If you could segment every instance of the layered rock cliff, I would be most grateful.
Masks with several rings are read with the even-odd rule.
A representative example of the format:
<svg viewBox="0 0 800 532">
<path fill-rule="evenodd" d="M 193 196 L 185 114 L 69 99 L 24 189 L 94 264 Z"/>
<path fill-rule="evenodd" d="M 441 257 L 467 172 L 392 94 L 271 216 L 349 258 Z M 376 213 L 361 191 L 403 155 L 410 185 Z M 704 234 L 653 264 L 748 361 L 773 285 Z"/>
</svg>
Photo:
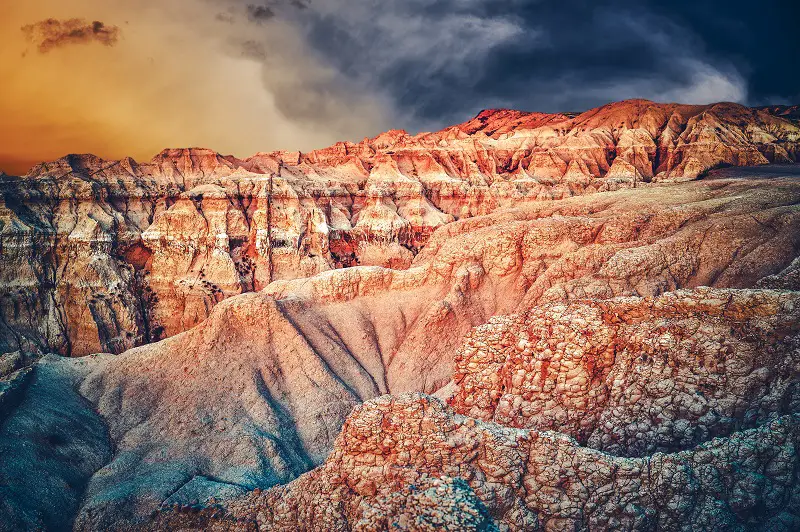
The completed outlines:
<svg viewBox="0 0 800 532">
<path fill-rule="evenodd" d="M 640 183 L 696 178 L 715 166 L 795 162 L 800 152 L 800 129 L 783 108 L 751 109 L 734 104 L 691 106 L 631 100 L 570 116 L 500 110 L 484 111 L 469 122 L 434 133 L 411 135 L 395 130 L 359 143 L 343 143 L 308 153 L 288 152 L 260 153 L 243 160 L 202 149 L 166 150 L 147 163 L 74 155 L 38 165 L 23 177 L 2 176 L 0 214 L 0 351 L 54 352 L 76 356 L 99 352 L 119 352 L 185 331 L 206 318 L 218 301 L 243 292 L 259 290 L 274 280 L 301 278 L 337 267 L 361 265 L 407 268 L 435 230 L 450 222 L 521 204 L 636 186 Z"/>
<path fill-rule="evenodd" d="M 738 449 L 759 447 L 746 463 L 753 475 L 780 478 L 786 492 L 772 495 L 767 507 L 791 513 L 786 497 L 795 486 L 796 457 L 786 459 L 775 473 L 768 458 L 794 442 L 797 384 L 798 292 L 774 290 L 791 284 L 800 251 L 800 180 L 796 177 L 743 178 L 734 176 L 537 202 L 455 222 L 436 230 L 407 270 L 365 266 L 331 270 L 305 279 L 276 280 L 261 291 L 230 297 L 215 306 L 206 320 L 185 333 L 120 354 L 45 361 L 10 417 L 0 441 L 104 453 L 114 452 L 96 471 L 76 468 L 72 460 L 55 467 L 82 495 L 47 501 L 34 489 L 20 486 L 5 499 L 25 523 L 72 514 L 78 529 L 211 526 L 180 510 L 193 502 L 210 508 L 197 517 L 241 528 L 262 521 L 265 528 L 381 527 L 387 518 L 426 520 L 457 529 L 475 523 L 519 529 L 548 522 L 590 526 L 598 503 L 582 492 L 565 491 L 548 467 L 558 467 L 571 486 L 586 485 L 589 492 L 621 489 L 616 472 L 623 463 L 650 491 L 634 490 L 627 495 L 637 510 L 605 499 L 597 523 L 668 523 L 701 518 L 711 526 L 756 520 L 766 493 L 743 486 L 741 513 L 715 515 L 715 508 L 729 500 L 706 488 L 691 492 L 673 476 L 694 466 L 697 446 L 711 446 L 717 472 L 707 473 L 727 486 L 739 481 Z M 401 411 L 421 409 L 442 424 L 443 435 L 411 416 L 377 453 L 340 431 L 352 409 L 383 394 L 433 393 L 449 402 L 454 414 L 423 397 L 401 399 Z M 452 451 L 444 457 L 435 445 L 461 423 L 487 423 L 452 443 L 471 450 L 487 434 L 525 434 L 548 442 L 543 449 L 522 446 L 519 460 L 550 456 L 543 471 L 508 466 L 509 458 L 492 450 L 508 436 L 487 443 L 488 458 Z M 47 389 L 63 390 L 56 422 L 25 423 L 48 403 Z M 393 432 L 366 407 L 351 419 L 365 431 Z M 101 418 L 108 434 L 99 440 L 93 432 L 71 436 L 69 427 Z M 642 477 L 655 459 L 684 464 L 663 469 L 664 482 Z M 89 411 L 64 412 L 60 405 L 75 395 L 90 401 Z M 655 506 L 653 493 L 676 498 L 674 511 Z M 317 466 L 315 471 L 261 498 L 255 491 L 282 485 Z M 528 500 L 526 481 L 550 498 Z M 612 473 L 587 481 L 597 462 Z"/>
<path fill-rule="evenodd" d="M 358 144 L 343 143 L 317 152 L 259 154 L 245 161 L 198 149 L 165 151 L 148 164 L 74 156 L 38 166 L 25 177 L 3 177 L 0 260 L 0 409 L 0 530 L 39 529 L 114 530 L 565 530 L 796 529 L 800 524 L 800 263 L 800 166 L 760 163 L 796 161 L 800 138 L 784 109 L 754 110 L 731 104 L 683 107 L 632 100 L 572 116 L 487 110 L 465 124 L 433 134 L 388 133 Z"/>
</svg>

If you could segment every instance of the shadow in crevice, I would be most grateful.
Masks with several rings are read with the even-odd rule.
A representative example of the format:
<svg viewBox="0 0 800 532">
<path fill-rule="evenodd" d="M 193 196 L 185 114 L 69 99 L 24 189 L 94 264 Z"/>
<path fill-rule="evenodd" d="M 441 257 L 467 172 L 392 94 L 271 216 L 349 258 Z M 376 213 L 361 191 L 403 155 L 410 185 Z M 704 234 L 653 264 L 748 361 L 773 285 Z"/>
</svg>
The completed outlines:
<svg viewBox="0 0 800 532">
<path fill-rule="evenodd" d="M 287 464 L 293 476 L 298 476 L 308 471 L 316 466 L 306 449 L 297 433 L 297 425 L 291 412 L 279 401 L 275 397 L 265 381 L 261 371 L 255 371 L 253 375 L 254 383 L 259 394 L 264 400 L 274 414 L 278 425 L 274 433 L 265 430 L 262 436 L 266 437 L 274 444 L 279 455 Z"/>
</svg>

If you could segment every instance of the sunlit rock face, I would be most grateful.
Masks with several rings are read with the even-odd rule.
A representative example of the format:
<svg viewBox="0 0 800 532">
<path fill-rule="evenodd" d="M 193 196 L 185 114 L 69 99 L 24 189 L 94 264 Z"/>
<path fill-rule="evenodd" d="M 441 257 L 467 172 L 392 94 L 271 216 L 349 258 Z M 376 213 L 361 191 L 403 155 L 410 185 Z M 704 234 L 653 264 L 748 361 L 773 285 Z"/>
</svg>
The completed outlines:
<svg viewBox="0 0 800 532">
<path fill-rule="evenodd" d="M 356 407 L 345 421 L 325 463 L 286 485 L 192 505 L 167 505 L 149 521 L 153 529 L 251 528 L 265 530 L 479 530 L 706 529 L 792 529 L 800 523 L 796 447 L 800 442 L 800 389 L 797 375 L 800 368 L 800 292 L 701 288 L 671 292 L 655 298 L 632 297 L 535 306 L 522 314 L 494 318 L 473 330 L 457 354 L 454 380 L 437 393 L 451 404 L 417 392 L 383 396 Z"/>
<path fill-rule="evenodd" d="M 62 502 L 79 529 L 261 526 L 266 529 L 380 529 L 388 518 L 402 520 L 407 528 L 556 527 L 672 526 L 687 519 L 711 527 L 751 525 L 770 511 L 791 521 L 797 457 L 788 451 L 797 442 L 799 299 L 791 288 L 800 252 L 800 178 L 715 178 L 549 200 L 451 222 L 436 230 L 406 269 L 367 266 L 333 269 L 305 278 L 275 280 L 262 290 L 226 297 L 193 329 L 122 353 L 53 361 L 37 390 L 58 385 L 53 375 L 72 371 L 69 392 L 81 395 L 106 425 L 106 438 L 92 444 L 115 452 L 93 472 L 78 471 L 83 489 L 78 508 L 72 499 Z M 21 390 L 10 417 L 31 416 L 40 400 Z M 36 449 L 48 438 L 28 433 L 22 435 Z M 625 504 L 592 493 L 623 492 Z M 687 470 L 704 479 L 700 488 L 682 477 Z M 739 492 L 718 488 L 742 484 Z"/>
<path fill-rule="evenodd" d="M 435 230 L 448 223 L 531 202 L 631 187 L 644 182 L 693 179 L 718 166 L 796 162 L 800 148 L 800 131 L 787 107 L 751 109 L 734 104 L 691 106 L 633 100 L 613 104 L 575 116 L 486 110 L 470 121 L 435 133 L 413 135 L 394 130 L 358 143 L 342 143 L 309 153 L 289 152 L 260 153 L 243 160 L 202 149 L 165 150 L 147 163 L 74 155 L 38 165 L 23 177 L 3 176 L 0 227 L 2 242 L 0 290 L 0 350 L 37 349 L 76 356 L 99 352 L 118 352 L 182 332 L 206 318 L 216 303 L 230 296 L 263 288 L 274 280 L 306 277 L 330 269 L 359 265 L 407 268 Z"/>
<path fill-rule="evenodd" d="M 155 529 L 352 530 L 568 530 L 621 529 L 625 530 L 736 529 L 768 527 L 789 531 L 798 523 L 794 449 L 800 439 L 797 416 L 780 416 L 758 428 L 739 432 L 728 438 L 711 440 L 684 452 L 636 458 L 617 457 L 590 449 L 559 433 L 510 428 L 457 415 L 438 400 L 418 393 L 375 399 L 353 410 L 327 463 L 292 482 L 263 492 L 255 491 L 206 508 L 188 505 L 161 510 L 150 526 Z"/>
<path fill-rule="evenodd" d="M 417 393 L 397 393 L 371 400 L 351 410 L 324 463 L 290 483 L 267 490 L 257 489 L 222 499 L 166 504 L 147 521 L 152 529 L 367 530 L 512 530 L 671 529 L 791 529 L 800 523 L 797 445 L 800 441 L 800 292 L 781 290 L 715 289 L 705 287 L 669 292 L 656 297 L 629 297 L 536 305 L 520 314 L 492 318 L 469 333 L 456 355 L 453 380 L 438 391 L 435 398 Z M 98 527 L 98 521 L 85 520 L 86 529 Z"/>
<path fill-rule="evenodd" d="M 0 229 L 0 530 L 43 529 L 108 530 L 729 530 L 800 529 L 800 173 L 796 161 L 800 139 L 792 108 L 751 109 L 732 104 L 687 106 L 628 101 L 572 116 L 494 110 L 441 132 L 412 136 L 400 131 L 312 152 L 259 154 L 243 160 L 200 149 L 166 150 L 146 164 L 75 155 L 37 166 L 22 178 L 3 176 Z"/>
<path fill-rule="evenodd" d="M 800 300 L 797 292 L 702 289 L 673 291 L 656 298 L 625 298 L 602 301 L 546 304 L 517 315 L 495 317 L 473 331 L 456 357 L 453 396 L 448 400 L 457 412 L 504 425 L 541 431 L 554 430 L 572 436 L 580 443 L 617 456 L 645 456 L 658 452 L 674 452 L 692 448 L 700 442 L 763 424 L 775 414 L 793 414 L 799 406 L 794 373 L 800 363 L 796 334 L 800 320 Z"/>
</svg>

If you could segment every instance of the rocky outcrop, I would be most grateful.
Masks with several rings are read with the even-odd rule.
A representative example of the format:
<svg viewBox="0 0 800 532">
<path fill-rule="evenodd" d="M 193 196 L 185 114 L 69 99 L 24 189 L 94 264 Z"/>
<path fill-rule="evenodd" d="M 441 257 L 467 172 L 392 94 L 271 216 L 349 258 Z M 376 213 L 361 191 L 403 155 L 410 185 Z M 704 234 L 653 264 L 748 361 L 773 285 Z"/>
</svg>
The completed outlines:
<svg viewBox="0 0 800 532">
<path fill-rule="evenodd" d="M 454 382 L 446 388 L 452 410 L 436 399 L 420 394 L 385 396 L 356 407 L 344 424 L 326 463 L 286 485 L 218 501 L 198 498 L 181 505 L 166 505 L 150 522 L 152 529 L 355 530 L 570 530 L 792 529 L 799 525 L 800 482 L 796 447 L 800 441 L 800 318 L 800 293 L 787 291 L 702 289 L 674 291 L 655 298 L 633 298 L 541 305 L 517 316 L 497 317 L 474 330 L 458 354 Z"/>
<path fill-rule="evenodd" d="M 606 301 L 547 304 L 515 316 L 496 317 L 473 331 L 456 358 L 455 391 L 449 402 L 459 413 L 513 427 L 558 431 L 575 438 L 579 443 L 614 455 L 639 456 L 684 450 L 713 438 L 761 425 L 774 415 L 793 414 L 800 408 L 800 391 L 796 380 L 800 367 L 800 294 L 792 292 L 698 289 L 668 293 L 653 299 L 630 298 Z"/>
<path fill-rule="evenodd" d="M 796 162 L 800 143 L 800 128 L 775 109 L 751 109 L 733 104 L 691 106 L 631 100 L 570 116 L 500 110 L 484 111 L 469 122 L 434 133 L 412 135 L 394 130 L 358 143 L 341 143 L 317 151 L 260 153 L 243 160 L 202 149 L 166 150 L 146 163 L 74 155 L 36 166 L 24 177 L 1 176 L 0 219 L 0 352 L 32 348 L 72 355 L 122 351 L 185 331 L 207 317 L 215 304 L 229 296 L 261 289 L 274 280 L 300 278 L 343 266 L 372 265 L 406 269 L 436 230 L 448 223 L 527 203 L 637 186 L 644 182 L 692 179 L 717 166 Z"/>
<path fill-rule="evenodd" d="M 209 318 L 189 331 L 115 356 L 93 357 L 78 389 L 106 420 L 116 454 L 89 480 L 76 523 L 85 529 L 136 526 L 167 499 L 177 503 L 283 484 L 325 461 L 348 414 L 356 405 L 387 393 L 424 392 L 450 398 L 460 413 L 517 427 L 538 429 L 528 403 L 501 420 L 493 410 L 470 412 L 467 395 L 493 397 L 495 377 L 484 376 L 484 353 L 476 354 L 474 386 L 467 384 L 469 338 L 478 338 L 484 329 L 472 330 L 498 315 L 539 316 L 561 324 L 547 313 L 562 306 L 569 323 L 600 308 L 617 308 L 621 322 L 598 322 L 590 339 L 627 343 L 608 368 L 595 361 L 591 391 L 566 389 L 581 380 L 584 366 L 568 357 L 547 373 L 565 394 L 548 400 L 571 410 L 563 429 L 581 444 L 614 454 L 641 457 L 659 449 L 670 452 L 684 450 L 715 436 L 727 436 L 764 425 L 770 418 L 793 410 L 795 356 L 779 327 L 792 325 L 794 295 L 781 292 L 722 292 L 711 290 L 661 295 L 677 289 L 705 285 L 746 289 L 765 276 L 782 277 L 800 251 L 798 239 L 800 191 L 796 178 L 734 179 L 682 183 L 544 202 L 451 223 L 436 231 L 407 271 L 365 266 L 331 270 L 306 279 L 274 281 L 262 291 L 229 297 L 214 307 Z M 675 353 L 651 339 L 627 338 L 627 334 L 663 334 L 661 326 L 674 329 Z M 626 393 L 611 392 L 618 375 L 626 376 L 618 385 L 625 389 L 635 373 L 644 387 L 635 405 Z M 481 505 L 456 480 L 444 485 L 480 516 Z M 709 381 L 698 385 L 689 369 L 701 356 L 707 368 L 698 374 Z M 725 314 L 718 308 L 741 296 L 741 314 Z M 540 382 L 534 375 L 529 388 L 524 379 L 519 390 L 524 402 Z M 590 320 L 585 327 L 555 344 L 581 343 Z M 636 294 L 658 299 L 586 302 Z M 491 374 L 516 375 L 516 359 Z M 641 349 L 669 357 L 638 362 Z M 758 341 L 773 346 L 774 354 L 756 356 Z M 538 371 L 533 355 L 519 361 L 523 368 Z M 648 401 L 663 407 L 663 430 Z M 385 504 L 399 508 L 407 495 L 397 495 Z M 740 402 L 738 393 L 754 394 L 751 407 Z M 598 415 L 617 424 L 612 431 L 596 420 Z M 591 399 L 603 411 L 580 409 Z M 514 406 L 518 389 L 509 388 L 508 401 Z M 499 317 L 485 327 L 502 330 Z M 690 331 L 709 335 L 694 343 Z M 662 379 L 673 387 L 663 390 L 654 383 Z M 765 389 L 765 367 L 774 386 Z M 413 497 L 427 498 L 428 486 Z M 735 355 L 739 363 L 717 361 Z M 585 352 L 603 353 L 606 346 Z M 619 439 L 605 442 L 606 433 Z"/>
<path fill-rule="evenodd" d="M 739 432 L 726 439 L 716 439 L 680 453 L 656 454 L 641 458 L 620 458 L 580 446 L 575 440 L 557 433 L 509 428 L 454 414 L 438 400 L 417 393 L 377 399 L 355 409 L 345 424 L 334 451 L 324 465 L 285 486 L 251 494 L 208 509 L 168 510 L 155 518 L 152 529 L 349 530 L 569 530 L 613 529 L 622 530 L 739 529 L 761 527 L 787 531 L 799 525 L 797 459 L 794 449 L 800 441 L 800 420 L 796 415 L 777 418 L 756 429 Z"/>
</svg>

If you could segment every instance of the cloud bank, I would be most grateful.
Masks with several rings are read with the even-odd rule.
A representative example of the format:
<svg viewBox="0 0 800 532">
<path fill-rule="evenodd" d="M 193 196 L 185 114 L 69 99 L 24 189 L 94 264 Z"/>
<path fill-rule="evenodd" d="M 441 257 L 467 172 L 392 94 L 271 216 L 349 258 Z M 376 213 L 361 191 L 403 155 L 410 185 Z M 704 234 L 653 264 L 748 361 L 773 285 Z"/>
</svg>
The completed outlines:
<svg viewBox="0 0 800 532">
<path fill-rule="evenodd" d="M 313 5 L 311 12 L 296 15 L 308 41 L 326 60 L 373 92 L 386 95 L 400 110 L 400 118 L 408 128 L 433 127 L 461 120 L 485 107 L 510 107 L 549 112 L 583 110 L 615 100 L 632 97 L 698 103 L 728 100 L 747 102 L 749 89 L 737 66 L 714 55 L 700 37 L 664 15 L 639 3 L 611 2 L 530 2 L 514 0 L 500 4 L 491 0 L 410 0 L 403 2 L 376 3 L 367 1 L 330 0 Z"/>
<path fill-rule="evenodd" d="M 133 156 L 144 160 L 164 147 L 204 146 L 241 156 L 277 149 L 313 149 L 341 140 L 357 140 L 397 126 L 413 131 L 437 129 L 466 119 L 486 107 L 506 107 L 549 112 L 578 111 L 626 98 L 702 103 L 732 101 L 754 104 L 800 100 L 800 71 L 790 68 L 796 46 L 791 17 L 771 15 L 781 0 L 767 0 L 757 7 L 735 0 L 729 2 L 601 0 L 596 2 L 525 0 L 128 0 L 124 2 L 103 0 L 13 0 L 0 22 L 0 96 L 0 168 L 19 172 L 25 165 L 71 152 L 94 152 L 107 157 Z"/>
<path fill-rule="evenodd" d="M 299 31 L 276 17 L 261 17 L 255 22 L 245 3 L 204 0 L 132 0 L 124 2 L 101 0 L 31 0 L 13 2 L 0 20 L 0 117 L 0 169 L 13 173 L 23 172 L 38 161 L 55 159 L 69 153 L 91 152 L 112 159 L 129 155 L 145 161 L 165 147 L 204 146 L 243 157 L 259 151 L 321 148 L 342 139 L 359 139 L 390 127 L 389 105 L 378 96 L 358 90 L 305 44 Z M 120 28 L 111 46 L 77 45 L 112 27 Z M 74 26 L 72 19 L 104 21 L 96 35 L 92 24 Z M 40 25 L 35 22 L 51 19 L 62 23 Z M 33 24 L 33 43 L 29 32 L 19 29 Z M 288 3 L 285 8 L 300 12 L 300 8 Z"/>
</svg>

